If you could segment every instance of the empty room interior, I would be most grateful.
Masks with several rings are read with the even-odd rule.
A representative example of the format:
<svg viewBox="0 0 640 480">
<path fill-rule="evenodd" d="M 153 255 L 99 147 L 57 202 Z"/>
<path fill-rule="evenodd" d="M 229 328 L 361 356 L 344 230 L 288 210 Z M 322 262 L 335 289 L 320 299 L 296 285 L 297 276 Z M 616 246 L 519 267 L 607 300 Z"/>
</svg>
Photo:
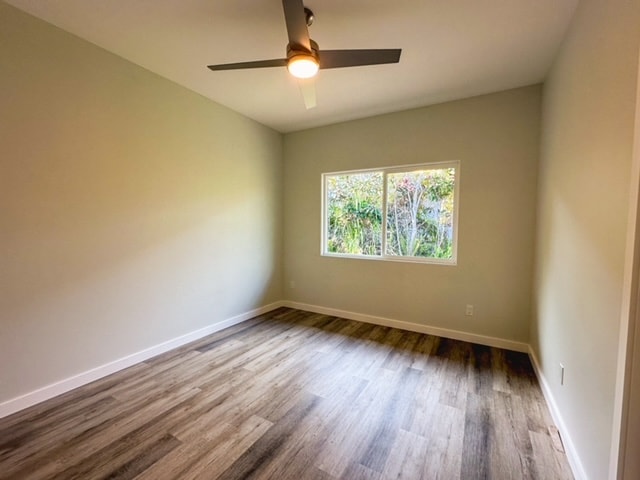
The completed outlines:
<svg viewBox="0 0 640 480">
<path fill-rule="evenodd" d="M 636 480 L 640 477 L 640 379 L 638 187 L 640 183 L 640 0 L 403 1 L 328 0 L 188 1 L 131 2 L 0 0 L 0 479 L 397 479 L 523 479 Z M 313 72 L 295 73 L 298 60 L 311 64 Z"/>
</svg>

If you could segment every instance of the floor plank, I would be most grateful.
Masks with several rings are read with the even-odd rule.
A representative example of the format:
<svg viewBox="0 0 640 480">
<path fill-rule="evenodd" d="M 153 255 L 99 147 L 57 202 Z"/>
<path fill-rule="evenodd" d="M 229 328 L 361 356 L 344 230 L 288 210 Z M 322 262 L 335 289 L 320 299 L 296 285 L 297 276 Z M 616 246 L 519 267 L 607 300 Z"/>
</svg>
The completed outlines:
<svg viewBox="0 0 640 480">
<path fill-rule="evenodd" d="M 524 354 L 286 308 L 280 308 L 159 356 L 11 416 L 0 420 L 0 479 L 134 479 L 139 480 L 214 479 L 348 480 L 432 479 L 572 479 L 571 473 L 528 357 Z"/>
</svg>

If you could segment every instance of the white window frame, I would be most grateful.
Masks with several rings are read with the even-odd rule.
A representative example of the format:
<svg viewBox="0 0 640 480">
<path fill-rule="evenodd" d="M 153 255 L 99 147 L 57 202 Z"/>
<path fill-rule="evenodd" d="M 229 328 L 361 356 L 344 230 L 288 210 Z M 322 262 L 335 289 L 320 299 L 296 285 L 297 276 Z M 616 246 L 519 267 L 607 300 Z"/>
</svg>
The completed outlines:
<svg viewBox="0 0 640 480">
<path fill-rule="evenodd" d="M 458 229 L 458 216 L 460 199 L 459 195 L 460 181 L 460 161 L 455 161 L 403 165 L 399 166 L 328 172 L 321 174 L 322 187 L 321 192 L 322 217 L 321 232 L 321 256 L 354 259 L 385 261 L 453 265 L 457 265 Z M 385 254 L 387 238 L 386 232 L 387 218 L 387 177 L 389 173 L 399 173 L 417 170 L 433 170 L 454 168 L 454 203 L 452 225 L 453 230 L 452 241 L 452 257 L 448 259 L 425 257 L 390 255 Z M 381 255 L 359 255 L 328 252 L 327 247 L 328 212 L 327 203 L 327 179 L 331 176 L 367 173 L 381 172 L 383 177 L 382 208 L 382 236 Z"/>
</svg>

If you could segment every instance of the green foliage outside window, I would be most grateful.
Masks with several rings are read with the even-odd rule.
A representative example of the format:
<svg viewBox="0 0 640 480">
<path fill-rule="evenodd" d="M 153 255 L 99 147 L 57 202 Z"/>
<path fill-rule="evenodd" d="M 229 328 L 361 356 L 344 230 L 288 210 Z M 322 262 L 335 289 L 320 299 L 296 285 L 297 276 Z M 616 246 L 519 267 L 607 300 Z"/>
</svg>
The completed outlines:
<svg viewBox="0 0 640 480">
<path fill-rule="evenodd" d="M 380 255 L 382 246 L 382 215 L 383 177 L 381 172 L 340 175 L 331 176 L 327 178 L 328 223 L 327 250 L 332 253 L 368 255 Z"/>
<path fill-rule="evenodd" d="M 454 185 L 455 171 L 452 167 L 447 169 L 423 170 L 411 172 L 388 174 L 387 209 L 387 232 L 386 255 L 394 255 L 426 257 L 448 259 L 452 257 L 452 240 Z"/>
<path fill-rule="evenodd" d="M 386 256 L 453 259 L 454 221 L 455 167 L 444 168 L 427 168 L 397 172 L 391 171 L 385 175 L 383 171 L 349 173 L 326 176 L 326 205 L 327 223 L 325 244 L 327 253 L 380 256 L 383 250 Z M 386 236 L 383 247 L 383 223 L 385 219 L 386 212 Z M 386 178 L 386 200 L 383 187 Z"/>
</svg>

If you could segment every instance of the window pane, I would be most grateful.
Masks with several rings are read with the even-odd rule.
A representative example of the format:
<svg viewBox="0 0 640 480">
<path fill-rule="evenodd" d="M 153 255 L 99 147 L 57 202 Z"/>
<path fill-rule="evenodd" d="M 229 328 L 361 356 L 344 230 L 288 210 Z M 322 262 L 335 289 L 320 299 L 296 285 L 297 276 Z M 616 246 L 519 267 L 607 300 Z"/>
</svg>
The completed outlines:
<svg viewBox="0 0 640 480">
<path fill-rule="evenodd" d="M 326 242 L 326 252 L 359 255 L 381 255 L 383 178 L 382 172 L 361 173 L 326 176 L 327 235 Z"/>
<path fill-rule="evenodd" d="M 451 259 L 453 255 L 453 224 L 455 168 L 444 168 L 395 173 L 388 173 L 387 178 L 387 222 L 386 255 L 424 257 L 444 259 Z"/>
</svg>

